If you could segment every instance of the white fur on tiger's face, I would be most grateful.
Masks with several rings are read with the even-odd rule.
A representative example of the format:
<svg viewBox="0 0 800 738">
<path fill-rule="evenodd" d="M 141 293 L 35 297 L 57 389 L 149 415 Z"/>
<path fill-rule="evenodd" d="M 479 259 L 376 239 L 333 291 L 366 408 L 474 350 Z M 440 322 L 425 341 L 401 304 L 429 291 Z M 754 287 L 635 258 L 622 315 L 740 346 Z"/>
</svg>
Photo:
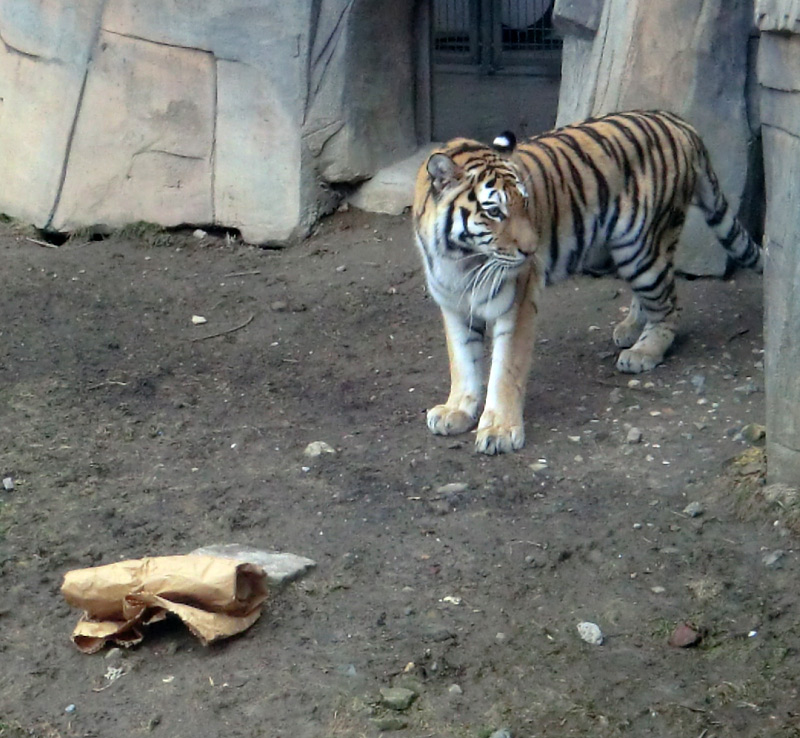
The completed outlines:
<svg viewBox="0 0 800 738">
<path fill-rule="evenodd" d="M 614 114 L 540 135 L 518 144 L 511 133 L 497 137 L 494 148 L 469 139 L 455 139 L 431 155 L 418 173 L 413 211 L 415 236 L 424 266 L 429 291 L 441 309 L 447 341 L 452 386 L 446 402 L 428 411 L 427 422 L 432 433 L 447 435 L 465 432 L 477 426 L 476 449 L 484 453 L 502 453 L 520 448 L 524 442 L 523 413 L 525 387 L 532 358 L 539 287 L 607 262 L 632 286 L 633 298 L 628 316 L 614 330 L 614 342 L 622 349 L 616 365 L 620 371 L 638 373 L 658 366 L 673 341 L 677 322 L 674 270 L 674 250 L 689 206 L 698 206 L 730 257 L 741 265 L 761 269 L 763 253 L 738 222 L 722 194 L 700 137 L 690 125 L 671 113 L 652 111 Z M 487 333 L 492 334 L 491 366 L 484 393 L 483 355 Z"/>
</svg>

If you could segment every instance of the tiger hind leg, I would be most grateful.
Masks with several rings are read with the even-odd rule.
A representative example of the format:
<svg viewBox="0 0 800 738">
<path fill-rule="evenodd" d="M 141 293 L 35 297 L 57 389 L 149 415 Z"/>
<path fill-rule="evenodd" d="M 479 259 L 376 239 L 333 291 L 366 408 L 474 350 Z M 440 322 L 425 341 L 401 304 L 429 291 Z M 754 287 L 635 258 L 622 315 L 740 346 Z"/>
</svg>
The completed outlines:
<svg viewBox="0 0 800 738">
<path fill-rule="evenodd" d="M 674 271 L 671 260 L 659 261 L 643 274 L 631 280 L 634 296 L 629 315 L 618 325 L 614 335 L 617 345 L 624 346 L 619 339 L 630 339 L 638 323 L 644 323 L 641 333 L 633 344 L 621 351 L 616 364 L 618 370 L 625 373 L 639 373 L 652 370 L 663 361 L 664 356 L 673 343 L 677 328 L 678 313 L 676 300 Z M 634 312 L 634 303 L 638 303 L 639 310 Z"/>
</svg>

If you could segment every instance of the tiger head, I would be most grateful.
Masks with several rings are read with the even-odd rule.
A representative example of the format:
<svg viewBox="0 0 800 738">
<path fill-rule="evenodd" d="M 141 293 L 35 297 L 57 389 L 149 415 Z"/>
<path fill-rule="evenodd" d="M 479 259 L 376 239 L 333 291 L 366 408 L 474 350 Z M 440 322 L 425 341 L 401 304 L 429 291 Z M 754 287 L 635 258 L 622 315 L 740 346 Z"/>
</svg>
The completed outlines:
<svg viewBox="0 0 800 738">
<path fill-rule="evenodd" d="M 421 170 L 418 182 L 416 216 L 418 232 L 441 257 L 451 253 L 455 260 L 471 253 L 496 261 L 508 268 L 520 268 L 535 249 L 535 235 L 528 209 L 528 192 L 516 166 L 508 156 L 514 145 L 513 133 L 496 138 L 494 148 L 466 139 L 456 139 L 431 155 Z M 424 222 L 432 216 L 434 222 Z"/>
</svg>

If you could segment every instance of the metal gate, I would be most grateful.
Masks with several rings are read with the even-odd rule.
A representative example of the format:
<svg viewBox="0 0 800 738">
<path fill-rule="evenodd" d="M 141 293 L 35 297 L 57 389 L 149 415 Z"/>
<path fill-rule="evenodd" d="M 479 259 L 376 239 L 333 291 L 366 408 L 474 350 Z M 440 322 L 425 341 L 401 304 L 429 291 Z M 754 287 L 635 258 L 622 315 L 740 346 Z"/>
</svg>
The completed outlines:
<svg viewBox="0 0 800 738">
<path fill-rule="evenodd" d="M 552 18 L 554 0 L 432 0 L 433 130 L 435 140 L 461 134 L 484 138 L 499 132 L 493 126 L 515 129 L 518 134 L 527 135 L 550 127 L 555 121 L 561 58 L 561 41 L 553 29 Z"/>
</svg>

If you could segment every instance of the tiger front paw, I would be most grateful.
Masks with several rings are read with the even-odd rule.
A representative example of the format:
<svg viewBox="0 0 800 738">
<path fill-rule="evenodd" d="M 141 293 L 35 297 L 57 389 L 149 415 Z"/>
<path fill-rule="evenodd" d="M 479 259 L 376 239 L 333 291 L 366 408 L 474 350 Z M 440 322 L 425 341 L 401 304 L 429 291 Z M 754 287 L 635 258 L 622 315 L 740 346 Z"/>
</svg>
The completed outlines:
<svg viewBox="0 0 800 738">
<path fill-rule="evenodd" d="M 455 435 L 467 432 L 476 426 L 476 416 L 465 411 L 459 408 L 443 404 L 435 407 L 427 411 L 427 424 L 429 429 L 436 435 Z"/>
<path fill-rule="evenodd" d="M 523 447 L 525 440 L 524 428 L 521 420 L 510 422 L 498 417 L 493 413 L 488 414 L 484 413 L 479 424 L 475 445 L 476 452 L 491 455 L 513 452 Z"/>
<path fill-rule="evenodd" d="M 663 355 L 652 355 L 636 349 L 626 349 L 621 352 L 618 358 L 616 365 L 618 371 L 625 373 L 631 373 L 636 374 L 652 370 L 663 361 Z"/>
</svg>

